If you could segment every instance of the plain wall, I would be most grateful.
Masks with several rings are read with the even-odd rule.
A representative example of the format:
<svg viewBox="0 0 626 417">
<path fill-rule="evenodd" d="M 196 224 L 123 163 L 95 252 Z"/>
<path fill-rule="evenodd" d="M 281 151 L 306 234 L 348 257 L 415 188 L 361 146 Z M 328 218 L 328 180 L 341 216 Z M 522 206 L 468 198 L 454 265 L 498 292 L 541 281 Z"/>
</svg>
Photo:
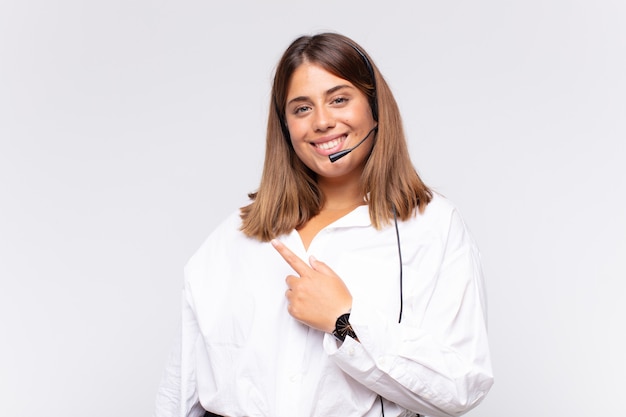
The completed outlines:
<svg viewBox="0 0 626 417">
<path fill-rule="evenodd" d="M 438 1 L 235 1 L 231 2 L 143 0 L 82 1 L 4 0 L 0 5 L 0 416 L 149 416 L 179 317 L 183 265 L 216 225 L 257 187 L 263 160 L 265 126 L 273 68 L 285 47 L 297 36 L 331 29 L 352 37 L 370 53 L 391 86 L 401 107 L 415 165 L 426 182 L 458 205 L 482 250 L 489 297 L 489 326 L 496 383 L 486 400 L 468 415 L 492 417 L 616 415 L 622 411 L 626 369 L 624 332 L 626 265 L 626 3 L 621 0 Z"/>
</svg>

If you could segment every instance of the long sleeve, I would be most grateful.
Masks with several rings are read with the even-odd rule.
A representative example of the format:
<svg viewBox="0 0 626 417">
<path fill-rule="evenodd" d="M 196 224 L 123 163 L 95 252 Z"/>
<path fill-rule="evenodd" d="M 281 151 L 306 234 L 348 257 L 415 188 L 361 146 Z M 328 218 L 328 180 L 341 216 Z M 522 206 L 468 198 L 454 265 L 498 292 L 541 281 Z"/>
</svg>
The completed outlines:
<svg viewBox="0 0 626 417">
<path fill-rule="evenodd" d="M 414 269 L 407 267 L 406 288 L 409 292 L 404 294 L 405 310 L 401 323 L 369 305 L 355 297 L 350 321 L 358 336 L 360 343 L 348 338 L 339 348 L 331 336 L 325 338 L 325 348 L 341 369 L 366 387 L 404 408 L 428 416 L 459 416 L 477 405 L 489 390 L 493 382 L 487 338 L 486 313 L 486 300 L 478 250 L 456 210 L 452 210 L 446 223 L 448 227 L 441 230 L 440 244 L 430 244 L 422 256 L 419 251 L 409 262 L 415 263 L 415 270 L 421 270 L 419 278 L 410 275 Z M 412 239 L 404 235 L 403 250 L 409 252 L 407 245 L 411 245 Z"/>
<path fill-rule="evenodd" d="M 157 394 L 154 417 L 198 417 L 203 415 L 204 411 L 199 403 L 196 378 L 196 356 L 198 345 L 202 341 L 197 323 L 191 304 L 191 299 L 187 285 L 183 292 L 181 329 L 170 355 L 169 361 L 163 374 Z"/>
</svg>

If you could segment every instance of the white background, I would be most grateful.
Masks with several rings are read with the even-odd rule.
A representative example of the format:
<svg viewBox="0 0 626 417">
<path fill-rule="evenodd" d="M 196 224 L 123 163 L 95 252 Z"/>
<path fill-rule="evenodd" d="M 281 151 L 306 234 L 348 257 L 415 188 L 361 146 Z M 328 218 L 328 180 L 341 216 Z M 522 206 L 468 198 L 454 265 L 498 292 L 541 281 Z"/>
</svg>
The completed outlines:
<svg viewBox="0 0 626 417">
<path fill-rule="evenodd" d="M 489 417 L 622 415 L 623 411 L 625 360 L 626 194 L 626 4 L 623 0 L 433 1 L 269 1 L 127 0 L 91 1 L 3 0 L 0 4 L 0 416 L 150 416 L 156 390 L 178 322 L 183 265 L 219 221 L 238 206 L 258 184 L 264 149 L 264 134 L 272 72 L 281 52 L 297 35 L 334 30 L 356 39 L 372 56 L 392 88 L 401 107 L 415 165 L 427 183 L 459 205 L 482 250 L 489 295 L 489 323 L 496 383 L 484 403 L 468 415 Z"/>
</svg>

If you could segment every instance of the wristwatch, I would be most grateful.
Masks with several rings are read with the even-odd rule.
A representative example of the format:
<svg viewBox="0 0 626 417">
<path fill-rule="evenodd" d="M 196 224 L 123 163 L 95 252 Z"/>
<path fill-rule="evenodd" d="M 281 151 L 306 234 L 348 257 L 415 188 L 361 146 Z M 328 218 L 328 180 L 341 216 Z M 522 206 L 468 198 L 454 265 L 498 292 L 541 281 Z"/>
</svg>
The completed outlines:
<svg viewBox="0 0 626 417">
<path fill-rule="evenodd" d="M 339 340 L 343 342 L 347 335 L 354 339 L 358 341 L 358 339 L 349 321 L 350 313 L 346 313 L 339 316 L 336 321 L 335 328 L 332 334 Z"/>
</svg>

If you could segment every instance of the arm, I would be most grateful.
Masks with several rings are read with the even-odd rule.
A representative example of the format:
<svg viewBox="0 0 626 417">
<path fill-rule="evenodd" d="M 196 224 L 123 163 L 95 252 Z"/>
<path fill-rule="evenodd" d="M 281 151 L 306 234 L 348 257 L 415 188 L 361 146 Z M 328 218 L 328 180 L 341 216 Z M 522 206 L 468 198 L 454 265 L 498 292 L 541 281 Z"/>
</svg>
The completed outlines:
<svg viewBox="0 0 626 417">
<path fill-rule="evenodd" d="M 477 405 L 490 389 L 493 381 L 487 340 L 485 295 L 478 251 L 457 212 L 452 211 L 443 249 L 443 254 L 432 291 L 426 294 L 405 294 L 405 311 L 402 324 L 395 322 L 364 305 L 357 299 L 353 300 L 350 322 L 361 343 L 349 338 L 339 347 L 332 336 L 325 337 L 325 349 L 342 369 L 356 380 L 387 399 L 409 410 L 432 416 L 459 416 Z M 429 299 L 422 309 L 416 297 Z"/>
<path fill-rule="evenodd" d="M 204 411 L 200 405 L 198 397 L 195 367 L 196 359 L 196 345 L 201 339 L 194 312 L 191 306 L 191 299 L 188 288 L 186 286 L 183 295 L 182 324 L 181 329 L 165 370 L 163 374 L 157 394 L 154 417 L 199 417 L 204 415 Z"/>
</svg>

